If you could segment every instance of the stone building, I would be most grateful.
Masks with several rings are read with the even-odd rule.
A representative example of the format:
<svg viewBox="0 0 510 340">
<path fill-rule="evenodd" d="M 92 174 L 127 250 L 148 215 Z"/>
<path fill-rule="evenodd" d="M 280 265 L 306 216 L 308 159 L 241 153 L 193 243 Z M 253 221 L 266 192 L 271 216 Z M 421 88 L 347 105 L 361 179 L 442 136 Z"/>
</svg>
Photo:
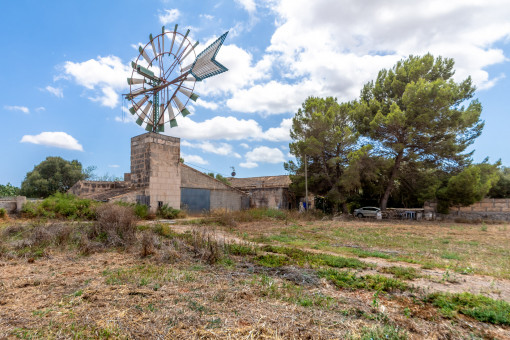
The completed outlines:
<svg viewBox="0 0 510 340">
<path fill-rule="evenodd" d="M 250 199 L 250 206 L 260 208 L 287 209 L 292 209 L 297 208 L 297 202 L 293 194 L 288 190 L 291 183 L 290 177 L 287 175 L 282 175 L 280 176 L 271 176 L 244 178 L 235 178 L 231 177 L 227 179 L 235 189 L 236 188 L 242 191 L 248 195 Z"/>
<path fill-rule="evenodd" d="M 150 132 L 131 138 L 131 172 L 124 175 L 124 181 L 114 182 L 80 181 L 71 188 L 69 192 L 83 198 L 105 201 L 121 201 L 148 205 L 151 212 L 155 212 L 157 208 L 165 204 L 171 207 L 183 209 L 191 213 L 206 212 L 213 210 L 222 209 L 233 211 L 249 208 L 249 196 L 240 190 L 226 184 L 188 166 L 180 162 L 180 139 L 173 137 Z"/>
</svg>

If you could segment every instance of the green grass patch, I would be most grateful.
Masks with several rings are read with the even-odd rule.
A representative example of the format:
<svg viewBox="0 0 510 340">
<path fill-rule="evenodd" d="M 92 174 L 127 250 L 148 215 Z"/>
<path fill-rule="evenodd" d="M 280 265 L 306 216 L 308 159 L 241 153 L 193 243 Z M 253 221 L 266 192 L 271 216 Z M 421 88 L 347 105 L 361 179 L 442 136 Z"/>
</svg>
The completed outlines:
<svg viewBox="0 0 510 340">
<path fill-rule="evenodd" d="M 255 257 L 254 261 L 258 264 L 267 267 L 279 267 L 290 264 L 289 258 L 285 256 L 271 254 L 268 254 L 264 255 L 260 255 L 256 257 Z"/>
<path fill-rule="evenodd" d="M 467 292 L 463 293 L 452 294 L 446 293 L 435 293 L 428 296 L 426 300 L 440 309 L 441 314 L 447 317 L 453 317 L 456 313 L 460 313 L 472 317 L 477 320 L 488 323 L 503 325 L 510 325 L 510 304 L 502 300 L 496 300 L 480 295 L 476 295 Z"/>
<path fill-rule="evenodd" d="M 313 266 L 326 266 L 338 268 L 347 268 L 362 269 L 370 267 L 369 265 L 357 259 L 325 254 L 317 254 L 308 252 L 295 248 L 266 245 L 260 249 L 267 252 L 286 255 L 291 260 L 292 264 L 296 264 L 302 266 L 306 264 Z"/>
<path fill-rule="evenodd" d="M 406 331 L 402 329 L 397 326 L 389 325 L 379 326 L 381 325 L 377 325 L 373 327 L 364 327 L 361 331 L 361 335 L 356 337 L 351 337 L 351 339 L 368 340 L 403 340 L 408 339 L 408 335 Z"/>
<path fill-rule="evenodd" d="M 373 257 L 386 259 L 390 259 L 392 257 L 391 256 L 385 253 L 379 251 L 375 251 L 365 250 L 357 248 L 348 248 L 350 252 L 360 257 L 364 258 L 369 257 Z"/>
<path fill-rule="evenodd" d="M 442 259 L 455 260 L 462 260 L 462 257 L 458 254 L 454 252 L 448 252 L 446 251 L 442 253 L 441 256 Z"/>
<path fill-rule="evenodd" d="M 358 276 L 354 273 L 350 271 L 340 271 L 333 269 L 327 269 L 325 270 L 320 270 L 316 273 L 321 277 L 323 277 L 329 280 L 339 288 L 354 289 L 365 289 L 389 292 L 394 291 L 403 291 L 409 289 L 409 287 L 406 283 L 399 280 L 379 275 L 372 275 Z"/>
<path fill-rule="evenodd" d="M 414 268 L 410 267 L 404 267 L 393 266 L 389 267 L 383 267 L 379 270 L 384 273 L 388 273 L 394 275 L 396 278 L 406 280 L 413 280 L 419 277 L 418 271 Z"/>
<path fill-rule="evenodd" d="M 73 220 L 92 220 L 96 219 L 95 207 L 101 204 L 88 199 L 81 199 L 73 195 L 67 194 L 57 193 L 39 202 L 27 201 L 23 207 L 22 212 L 24 216 L 34 218 L 34 217 L 53 218 L 65 218 Z"/>
<path fill-rule="evenodd" d="M 246 244 L 232 243 L 228 243 L 230 244 L 225 244 L 225 248 L 227 253 L 233 255 L 245 256 L 250 255 L 256 255 L 256 250 L 253 246 Z"/>
</svg>

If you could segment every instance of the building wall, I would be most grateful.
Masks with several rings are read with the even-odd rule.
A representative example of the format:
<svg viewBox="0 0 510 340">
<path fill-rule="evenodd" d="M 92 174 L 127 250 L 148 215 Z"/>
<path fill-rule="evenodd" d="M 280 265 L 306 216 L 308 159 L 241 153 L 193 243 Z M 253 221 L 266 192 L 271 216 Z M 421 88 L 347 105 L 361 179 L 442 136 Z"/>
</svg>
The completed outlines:
<svg viewBox="0 0 510 340">
<path fill-rule="evenodd" d="M 120 188 L 125 188 L 127 185 L 123 182 L 99 181 L 86 181 L 80 180 L 68 190 L 68 193 L 81 197 L 85 197 L 92 194 L 96 194 L 105 192 Z"/>
<path fill-rule="evenodd" d="M 173 137 L 157 134 L 150 132 L 131 139 L 131 173 L 130 171 L 131 183 L 138 188 L 148 188 L 145 191 L 145 198 L 150 204 L 150 211 L 155 212 L 158 207 L 158 201 L 175 208 L 180 207 L 180 189 L 181 183 L 180 166 L 180 139 Z"/>
<path fill-rule="evenodd" d="M 251 207 L 258 208 L 287 209 L 289 209 L 288 188 L 252 188 L 247 191 L 250 197 L 250 203 Z"/>
<path fill-rule="evenodd" d="M 487 198 L 466 207 L 450 207 L 450 213 L 446 215 L 442 214 L 437 214 L 438 217 L 448 219 L 461 218 L 475 220 L 482 220 L 484 219 L 491 220 L 510 221 L 510 199 L 493 199 Z M 435 213 L 437 208 L 437 203 L 431 202 L 426 202 L 424 206 L 425 214 L 428 212 Z"/>
<path fill-rule="evenodd" d="M 243 208 L 242 203 L 243 197 L 247 197 L 244 193 L 229 186 L 220 181 L 215 179 L 210 176 L 185 165 L 181 164 L 181 188 L 207 189 L 210 190 L 210 210 L 227 209 L 225 210 L 234 211 L 240 210 Z"/>
<path fill-rule="evenodd" d="M 0 208 L 6 209 L 5 210 L 9 213 L 20 212 L 23 206 L 26 202 L 27 200 L 25 196 L 18 196 L 14 197 L 6 197 L 0 198 Z"/>
</svg>

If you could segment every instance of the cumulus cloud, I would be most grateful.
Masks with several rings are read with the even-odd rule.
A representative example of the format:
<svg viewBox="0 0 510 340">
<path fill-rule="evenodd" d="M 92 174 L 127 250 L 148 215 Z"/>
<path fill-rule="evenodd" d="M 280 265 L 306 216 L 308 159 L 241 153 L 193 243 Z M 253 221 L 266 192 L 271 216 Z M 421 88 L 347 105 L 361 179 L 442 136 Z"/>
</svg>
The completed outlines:
<svg viewBox="0 0 510 340">
<path fill-rule="evenodd" d="M 4 109 L 11 111 L 19 111 L 24 113 L 27 114 L 30 112 L 28 108 L 24 106 L 11 106 L 7 105 L 3 107 L 5 108 Z"/>
<path fill-rule="evenodd" d="M 236 2 L 242 6 L 247 12 L 252 13 L 256 10 L 256 5 L 254 0 L 236 0 Z"/>
<path fill-rule="evenodd" d="M 258 166 L 258 162 L 276 164 L 285 162 L 284 155 L 280 149 L 276 148 L 271 148 L 264 146 L 260 146 L 246 153 L 245 158 L 246 158 L 246 162 L 240 164 L 241 167 L 252 168 Z"/>
<path fill-rule="evenodd" d="M 181 158 L 183 158 L 185 162 L 185 163 L 196 164 L 204 165 L 208 164 L 208 161 L 205 160 L 201 157 L 197 155 L 191 155 L 185 154 L 181 152 Z"/>
<path fill-rule="evenodd" d="M 180 11 L 177 9 L 165 9 L 162 14 L 161 13 L 158 17 L 161 24 L 164 25 L 175 23 L 175 22 L 180 16 Z"/>
<path fill-rule="evenodd" d="M 127 88 L 126 78 L 131 75 L 131 69 L 128 65 L 124 65 L 118 56 L 108 56 L 106 57 L 99 57 L 96 59 L 91 59 L 84 62 L 76 62 L 67 61 L 63 67 L 65 75 L 73 79 L 78 84 L 90 90 L 94 90 L 95 95 L 88 98 L 103 105 L 112 108 L 118 104 L 119 100 L 118 91 Z"/>
<path fill-rule="evenodd" d="M 252 119 L 240 119 L 230 116 L 229 117 L 217 116 L 202 122 L 195 122 L 189 117 L 181 117 L 178 121 L 179 126 L 166 132 L 173 136 L 191 140 L 248 140 L 287 141 L 291 140 L 289 134 L 290 133 L 291 119 L 283 119 L 279 127 L 270 128 L 264 132 L 258 122 Z M 246 148 L 248 147 L 245 143 Z"/>
<path fill-rule="evenodd" d="M 72 150 L 83 151 L 83 147 L 75 138 L 68 134 L 64 132 L 43 132 L 37 135 L 24 135 L 20 142 L 23 143 L 30 143 L 34 144 L 50 146 L 60 148 Z"/>
<path fill-rule="evenodd" d="M 238 158 L 242 158 L 238 153 L 234 152 L 232 145 L 225 143 L 219 143 L 215 144 L 208 141 L 206 141 L 199 143 L 191 143 L 186 141 L 182 141 L 181 146 L 196 148 L 200 149 L 205 152 L 225 156 L 232 156 Z"/>
<path fill-rule="evenodd" d="M 213 102 L 208 102 L 199 98 L 195 103 L 196 105 L 207 109 L 214 110 L 218 109 L 218 104 L 217 104 Z"/>
<path fill-rule="evenodd" d="M 37 112 L 47 111 L 46 110 L 46 108 L 41 106 L 42 107 L 38 107 L 34 110 Z"/>
<path fill-rule="evenodd" d="M 108 167 L 113 168 L 119 168 L 120 166 L 116 164 L 111 164 L 113 165 L 108 165 Z"/>
<path fill-rule="evenodd" d="M 54 95 L 59 98 L 63 98 L 63 90 L 62 88 L 58 88 L 50 86 L 46 86 L 45 89 L 48 92 Z"/>
</svg>

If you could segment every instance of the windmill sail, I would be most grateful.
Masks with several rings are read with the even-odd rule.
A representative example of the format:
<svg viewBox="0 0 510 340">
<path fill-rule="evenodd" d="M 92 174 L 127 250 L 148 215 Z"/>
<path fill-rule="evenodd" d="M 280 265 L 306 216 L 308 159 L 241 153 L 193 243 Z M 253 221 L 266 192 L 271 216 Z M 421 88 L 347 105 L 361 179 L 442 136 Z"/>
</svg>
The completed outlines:
<svg viewBox="0 0 510 340">
<path fill-rule="evenodd" d="M 144 50 L 140 45 L 139 47 L 139 52 L 141 53 L 143 57 L 149 65 L 151 65 L 151 61 L 150 59 Z"/>
<path fill-rule="evenodd" d="M 174 29 L 172 41 L 169 53 L 170 54 L 172 53 L 173 47 L 174 44 L 177 31 L 177 29 L 178 25 L 176 24 Z"/>
<path fill-rule="evenodd" d="M 152 107 L 152 101 L 149 101 L 149 102 L 143 110 L 136 122 L 137 124 L 141 126 L 143 122 L 147 116 Z"/>
<path fill-rule="evenodd" d="M 199 81 L 219 74 L 229 70 L 221 64 L 215 60 L 216 56 L 226 37 L 229 32 L 226 32 L 214 42 L 205 49 L 198 55 L 193 64 L 190 71 L 193 76 Z"/>
<path fill-rule="evenodd" d="M 175 55 L 177 56 L 179 53 L 179 52 L 183 45 L 186 40 L 187 37 L 190 32 L 190 30 L 188 29 L 182 40 L 180 45 Z"/>
<path fill-rule="evenodd" d="M 182 103 L 177 96 L 173 96 L 175 97 L 173 99 L 176 104 L 178 109 L 183 117 L 185 117 L 191 113 L 185 108 L 185 107 Z"/>
<path fill-rule="evenodd" d="M 152 34 L 149 35 L 150 41 L 154 55 L 156 60 L 157 60 L 158 53 L 157 53 Z"/>
<path fill-rule="evenodd" d="M 191 91 L 184 89 L 181 87 L 179 87 L 178 90 L 192 100 L 195 101 L 197 100 L 199 96 L 196 94 L 191 92 Z"/>
<path fill-rule="evenodd" d="M 128 85 L 139 84 L 143 84 L 145 81 L 145 79 L 131 78 L 127 78 L 127 81 Z"/>
<path fill-rule="evenodd" d="M 131 114 L 135 114 L 136 111 L 141 108 L 141 107 L 149 98 L 149 96 L 144 96 L 139 102 L 134 104 L 129 110 Z"/>
</svg>

